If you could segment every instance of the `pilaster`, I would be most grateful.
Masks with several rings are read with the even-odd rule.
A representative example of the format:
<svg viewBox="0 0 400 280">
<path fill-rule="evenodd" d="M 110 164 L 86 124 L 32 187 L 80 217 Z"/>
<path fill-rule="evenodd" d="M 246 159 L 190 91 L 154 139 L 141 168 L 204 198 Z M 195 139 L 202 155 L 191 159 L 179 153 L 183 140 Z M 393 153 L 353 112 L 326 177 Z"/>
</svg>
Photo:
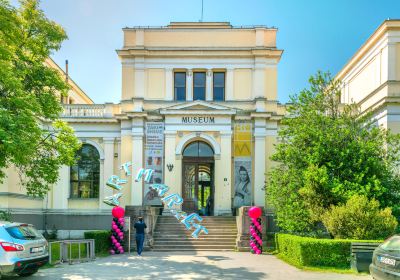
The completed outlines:
<svg viewBox="0 0 400 280">
<path fill-rule="evenodd" d="M 131 196 L 130 201 L 130 205 L 137 206 L 142 206 L 143 200 L 143 180 L 136 182 L 134 179 L 138 170 L 144 166 L 143 158 L 144 158 L 143 152 L 144 140 L 143 142 L 144 132 L 144 119 L 139 117 L 135 118 L 132 118 L 132 166 L 133 170 L 131 178 L 132 182 L 132 187 L 130 193 Z"/>
<path fill-rule="evenodd" d="M 254 162 L 254 186 L 253 184 L 254 192 L 254 205 L 259 206 L 265 207 L 265 181 L 266 163 L 265 159 L 266 151 L 266 144 L 265 140 L 267 135 L 266 130 L 266 120 L 263 118 L 256 118 L 255 120 L 254 137 L 255 141 Z"/>
<path fill-rule="evenodd" d="M 213 100 L 212 91 L 212 75 L 213 73 L 211 69 L 208 69 L 206 75 L 206 101 L 211 101 Z"/>
<path fill-rule="evenodd" d="M 114 138 L 105 137 L 104 139 L 103 137 L 104 149 L 104 153 L 103 174 L 102 178 L 104 182 L 100 184 L 100 191 L 99 200 L 100 208 L 110 209 L 109 208 L 111 207 L 102 202 L 105 197 L 110 196 L 114 193 L 113 192 L 111 188 L 105 186 L 105 182 L 113 175 L 114 175 L 114 163 L 113 165 L 114 159 Z"/>
<path fill-rule="evenodd" d="M 188 69 L 187 71 L 186 82 L 186 100 L 189 101 L 193 101 L 193 73 L 192 69 Z"/>
</svg>

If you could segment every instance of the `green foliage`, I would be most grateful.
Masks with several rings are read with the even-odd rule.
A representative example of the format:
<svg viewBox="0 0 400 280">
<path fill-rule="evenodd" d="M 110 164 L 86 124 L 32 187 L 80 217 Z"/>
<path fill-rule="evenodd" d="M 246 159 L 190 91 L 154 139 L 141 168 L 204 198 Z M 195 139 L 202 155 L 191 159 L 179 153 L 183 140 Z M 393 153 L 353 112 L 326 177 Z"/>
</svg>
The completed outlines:
<svg viewBox="0 0 400 280">
<path fill-rule="evenodd" d="M 267 200 L 275 209 L 278 224 L 283 230 L 291 232 L 309 232 L 314 230 L 316 225 L 320 224 L 323 213 L 332 205 L 338 205 L 344 203 L 351 197 L 357 194 L 376 199 L 382 207 L 391 207 L 396 215 L 400 213 L 399 209 L 400 178 L 396 170 L 400 157 L 399 152 L 400 135 L 394 135 L 381 127 L 376 126 L 370 113 L 361 114 L 357 104 L 344 105 L 340 103 L 340 81 L 333 80 L 329 73 L 318 73 L 310 79 L 310 87 L 291 98 L 291 103 L 288 107 L 288 115 L 282 120 L 282 124 L 279 134 L 279 142 L 276 146 L 276 152 L 271 158 L 281 164 L 272 170 L 267 186 Z"/>
<path fill-rule="evenodd" d="M 319 239 L 307 237 L 303 237 L 287 234 L 277 234 L 276 237 L 277 248 L 280 256 L 287 262 L 298 267 L 308 266 L 313 267 L 350 268 L 350 262 L 351 242 L 358 242 L 381 243 L 382 241 L 373 240 L 369 241 L 364 240 L 362 241 L 345 239 L 347 240 L 331 239 Z"/>
<path fill-rule="evenodd" d="M 0 213 L 0 221 L 6 221 L 11 222 L 12 220 L 11 212 L 8 210 L 1 210 Z"/>
<path fill-rule="evenodd" d="M 94 239 L 95 241 L 95 252 L 98 253 L 103 253 L 108 252 L 111 247 L 111 242 L 110 238 L 111 234 L 111 231 L 107 231 L 103 230 L 104 231 L 89 231 L 84 233 L 84 238 L 87 239 Z"/>
<path fill-rule="evenodd" d="M 355 195 L 348 200 L 346 204 L 339 206 L 332 206 L 330 210 L 323 214 L 322 219 L 325 226 L 332 235 L 336 238 L 344 239 L 348 238 L 363 239 L 385 239 L 394 233 L 398 224 L 396 218 L 393 216 L 390 208 L 380 209 L 379 206 L 379 202 L 373 199 L 371 200 L 364 196 Z"/>
<path fill-rule="evenodd" d="M 58 71 L 45 65 L 45 61 L 54 51 L 59 49 L 63 40 L 67 38 L 65 32 L 60 26 L 46 18 L 43 12 L 38 9 L 38 0 L 20 0 L 20 8 L 16 9 L 5 0 L 0 0 L 0 181 L 5 175 L 5 169 L 10 166 L 16 167 L 20 175 L 21 181 L 26 188 L 29 195 L 43 197 L 49 189 L 49 185 L 53 184 L 57 181 L 59 167 L 65 164 L 72 165 L 75 151 L 79 148 L 79 144 L 71 128 L 58 119 L 62 109 L 58 96 L 67 93 L 68 86 Z"/>
</svg>

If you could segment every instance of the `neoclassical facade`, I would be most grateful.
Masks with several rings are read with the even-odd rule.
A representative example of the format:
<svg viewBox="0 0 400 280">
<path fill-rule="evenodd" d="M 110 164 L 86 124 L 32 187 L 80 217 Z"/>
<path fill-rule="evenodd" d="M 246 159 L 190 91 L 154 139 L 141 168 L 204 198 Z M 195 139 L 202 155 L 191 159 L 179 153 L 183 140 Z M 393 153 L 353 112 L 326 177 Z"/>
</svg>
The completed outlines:
<svg viewBox="0 0 400 280">
<path fill-rule="evenodd" d="M 171 192 L 179 194 L 185 199 L 181 209 L 207 215 L 232 215 L 241 205 L 256 205 L 265 206 L 265 174 L 273 166 L 269 158 L 273 152 L 279 121 L 284 113 L 284 108 L 277 100 L 277 67 L 283 51 L 276 47 L 276 28 L 268 28 L 264 26 L 234 27 L 225 22 L 180 22 L 161 27 L 136 27 L 123 29 L 124 37 L 123 46 L 116 52 L 121 62 L 122 87 L 120 104 L 93 104 L 82 99 L 74 104 L 65 104 L 62 119 L 70 124 L 83 144 L 76 166 L 64 166 L 60 171 L 60 179 L 44 200 L 34 199 L 24 196 L 24 191 L 6 181 L 2 187 L 8 187 L 8 191 L 2 196 L 1 205 L 22 218 L 33 218 L 39 224 L 45 210 L 45 227 L 76 231 L 108 227 L 110 207 L 102 202 L 104 198 L 117 192 L 104 185 L 110 176 L 117 175 L 128 180 L 122 190 L 121 205 L 148 206 L 161 206 L 160 198 L 151 188 L 152 183 L 163 183 L 169 186 Z M 154 169 L 151 183 L 134 180 L 135 173 L 141 167 Z M 125 161 L 133 164 L 133 176 L 126 177 L 120 167 Z M 92 224 L 83 226 L 85 219 Z"/>
<path fill-rule="evenodd" d="M 122 83 L 119 103 L 94 104 L 86 94 L 70 79 L 71 90 L 65 102 L 62 118 L 70 124 L 83 144 L 78 154 L 79 160 L 75 166 L 65 166 L 60 169 L 60 179 L 44 199 L 29 198 L 19 185 L 15 170 L 9 169 L 7 178 L 0 187 L 0 208 L 9 209 L 16 218 L 34 223 L 40 228 L 57 229 L 66 237 L 80 236 L 82 231 L 109 228 L 110 206 L 103 203 L 103 199 L 118 192 L 105 185 L 110 176 L 117 175 L 128 181 L 122 189 L 121 206 L 161 206 L 160 199 L 150 185 L 154 183 L 163 183 L 169 186 L 171 193 L 179 193 L 184 199 L 183 210 L 204 215 L 233 215 L 238 207 L 245 205 L 265 206 L 265 182 L 272 164 L 270 157 L 274 151 L 280 121 L 285 113 L 285 107 L 278 102 L 277 89 L 277 68 L 283 51 L 276 47 L 276 29 L 263 26 L 234 27 L 224 22 L 180 22 L 161 27 L 136 27 L 123 29 L 124 40 L 117 54 L 121 62 Z M 335 77 L 343 81 L 342 102 L 357 102 L 363 111 L 373 110 L 377 123 L 400 133 L 399 105 L 400 87 L 400 21 L 388 20 L 382 24 Z M 142 167 L 154 170 L 151 182 L 135 181 L 135 173 Z M 120 166 L 127 162 L 132 162 L 133 174 L 127 178 Z M 66 75 L 55 63 L 49 60 L 48 64 Z"/>
</svg>

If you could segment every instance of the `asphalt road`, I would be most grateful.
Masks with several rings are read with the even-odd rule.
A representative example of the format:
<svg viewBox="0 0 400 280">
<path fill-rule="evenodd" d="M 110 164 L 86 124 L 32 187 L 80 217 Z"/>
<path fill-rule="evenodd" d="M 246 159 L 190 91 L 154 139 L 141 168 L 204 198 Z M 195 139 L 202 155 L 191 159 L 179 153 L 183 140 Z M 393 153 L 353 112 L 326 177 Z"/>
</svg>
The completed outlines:
<svg viewBox="0 0 400 280">
<path fill-rule="evenodd" d="M 274 256 L 268 255 L 253 255 L 249 253 L 239 252 L 199 252 L 195 253 L 171 252 L 144 252 L 142 257 L 126 254 L 100 258 L 93 262 L 71 265 L 65 264 L 52 268 L 41 270 L 33 276 L 23 278 L 23 279 L 40 280 L 53 280 L 57 279 L 82 280 L 125 279 L 213 279 L 221 279 L 225 280 L 236 279 L 241 279 L 296 280 L 371 280 L 371 276 L 365 275 L 342 274 L 302 271 L 281 261 Z"/>
</svg>

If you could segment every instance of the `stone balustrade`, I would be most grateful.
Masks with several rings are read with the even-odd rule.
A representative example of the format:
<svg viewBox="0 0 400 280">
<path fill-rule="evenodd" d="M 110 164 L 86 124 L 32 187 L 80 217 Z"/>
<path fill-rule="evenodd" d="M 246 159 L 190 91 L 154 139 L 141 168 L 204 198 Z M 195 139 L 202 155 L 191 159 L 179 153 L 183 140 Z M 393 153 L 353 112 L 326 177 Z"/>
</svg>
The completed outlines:
<svg viewBox="0 0 400 280">
<path fill-rule="evenodd" d="M 105 103 L 107 104 L 63 104 L 64 111 L 61 116 L 63 118 L 111 118 L 113 115 L 113 105 L 115 104 L 109 103 L 111 104 Z"/>
</svg>

